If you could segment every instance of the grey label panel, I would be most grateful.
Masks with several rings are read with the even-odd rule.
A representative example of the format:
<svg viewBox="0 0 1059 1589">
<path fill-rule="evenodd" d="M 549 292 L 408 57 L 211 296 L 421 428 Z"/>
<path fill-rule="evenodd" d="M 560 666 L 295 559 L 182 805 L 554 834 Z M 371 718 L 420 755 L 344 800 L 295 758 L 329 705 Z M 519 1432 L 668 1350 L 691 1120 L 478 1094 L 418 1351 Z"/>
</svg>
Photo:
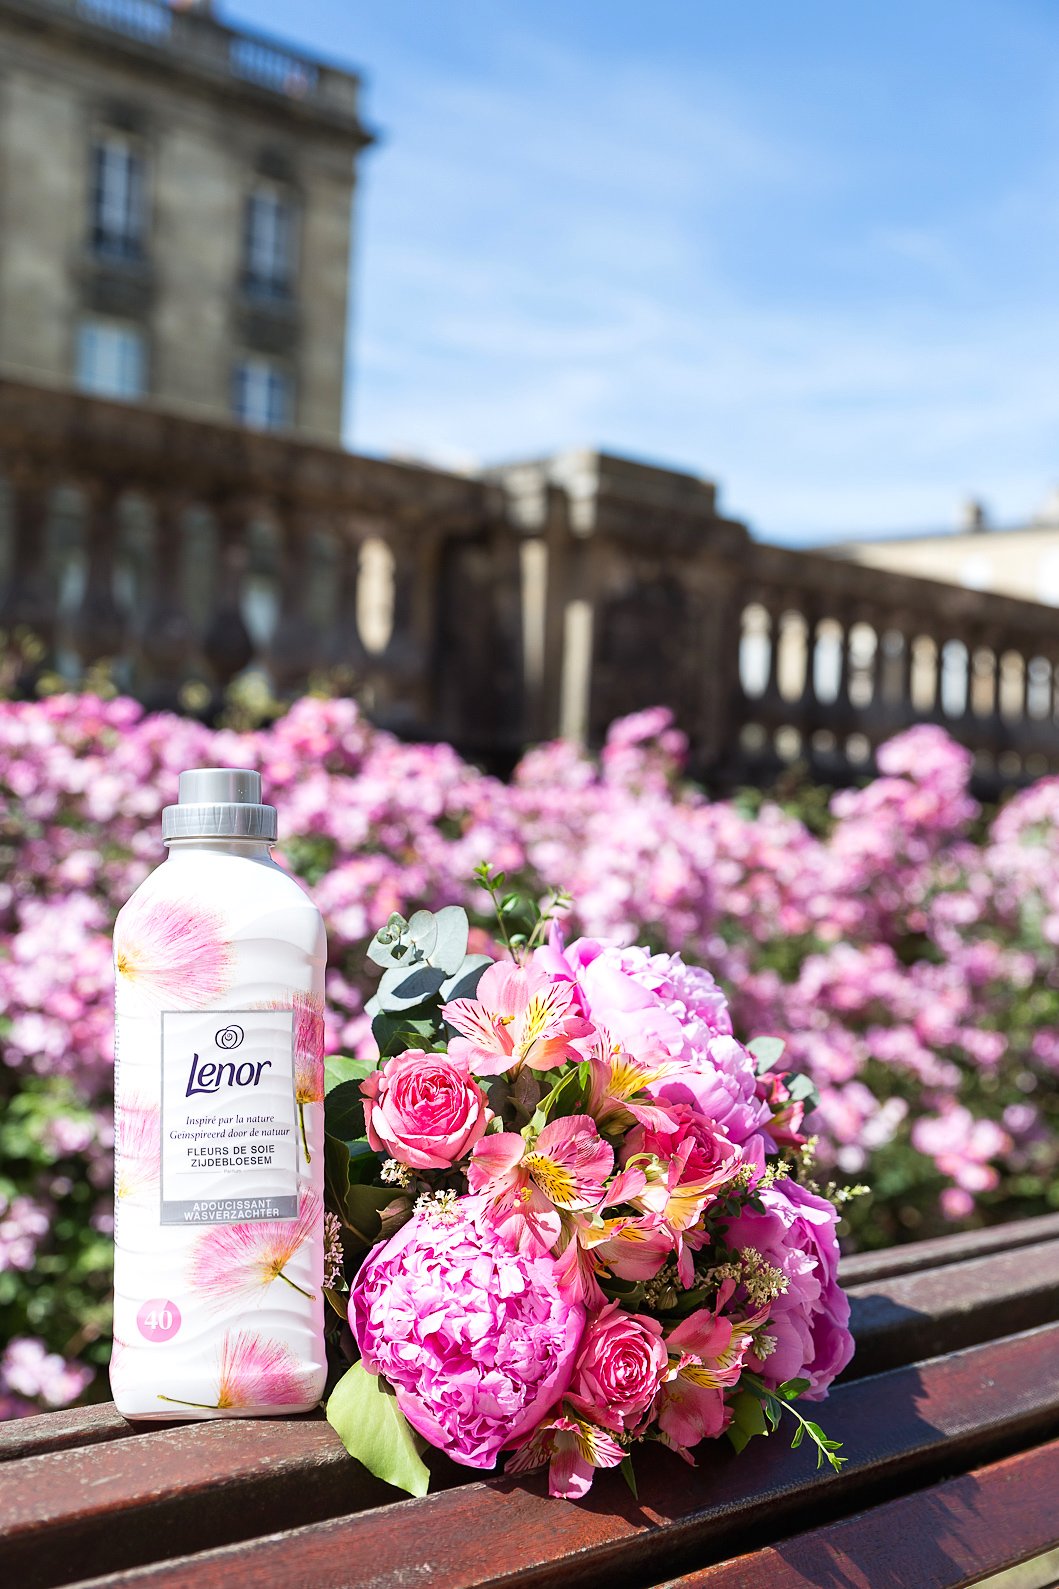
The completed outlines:
<svg viewBox="0 0 1059 1589">
<path fill-rule="evenodd" d="M 298 1197 L 294 1195 L 269 1198 L 257 1197 L 163 1201 L 161 1205 L 161 1225 L 184 1225 L 249 1222 L 253 1221 L 295 1219 L 298 1213 Z"/>
</svg>

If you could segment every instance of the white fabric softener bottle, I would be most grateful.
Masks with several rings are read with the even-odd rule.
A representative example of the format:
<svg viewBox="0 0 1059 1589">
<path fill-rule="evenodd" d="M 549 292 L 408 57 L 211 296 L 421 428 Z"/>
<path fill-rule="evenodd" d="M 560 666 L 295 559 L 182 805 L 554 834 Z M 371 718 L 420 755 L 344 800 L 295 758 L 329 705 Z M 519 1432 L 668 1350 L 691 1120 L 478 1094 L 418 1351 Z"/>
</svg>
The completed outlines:
<svg viewBox="0 0 1059 1589">
<path fill-rule="evenodd" d="M 271 858 L 277 811 L 261 802 L 261 775 L 245 770 L 203 769 L 180 774 L 178 803 L 162 813 L 168 860 L 147 878 L 118 915 L 114 938 L 116 994 L 115 1133 L 115 1340 L 110 1379 L 117 1409 L 127 1418 L 152 1420 L 291 1414 L 315 1407 L 323 1391 L 323 988 L 326 947 L 322 917 L 301 889 Z"/>
</svg>

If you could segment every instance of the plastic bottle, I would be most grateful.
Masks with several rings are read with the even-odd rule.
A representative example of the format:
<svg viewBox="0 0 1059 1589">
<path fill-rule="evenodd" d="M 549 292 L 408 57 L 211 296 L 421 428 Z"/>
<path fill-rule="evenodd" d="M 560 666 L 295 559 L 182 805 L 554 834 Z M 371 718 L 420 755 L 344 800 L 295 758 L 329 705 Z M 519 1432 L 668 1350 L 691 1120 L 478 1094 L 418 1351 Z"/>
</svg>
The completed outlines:
<svg viewBox="0 0 1059 1589">
<path fill-rule="evenodd" d="M 312 1409 L 323 1392 L 323 988 L 326 948 L 322 918 L 300 887 L 275 864 L 276 810 L 261 803 L 261 775 L 251 771 L 205 768 L 180 774 L 178 805 L 165 808 L 161 829 L 169 854 L 120 911 L 115 929 L 115 1339 L 110 1378 L 117 1409 L 128 1419 L 180 1419 L 287 1414 Z"/>
</svg>

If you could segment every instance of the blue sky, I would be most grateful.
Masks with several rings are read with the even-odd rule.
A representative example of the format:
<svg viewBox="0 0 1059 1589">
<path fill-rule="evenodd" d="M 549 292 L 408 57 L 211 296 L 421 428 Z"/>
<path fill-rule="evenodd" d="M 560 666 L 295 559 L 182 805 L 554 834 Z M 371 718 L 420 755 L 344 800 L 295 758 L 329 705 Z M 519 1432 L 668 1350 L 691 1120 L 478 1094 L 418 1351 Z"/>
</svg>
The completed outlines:
<svg viewBox="0 0 1059 1589">
<path fill-rule="evenodd" d="M 951 524 L 965 495 L 981 496 L 999 523 L 1027 517 L 1059 478 L 1059 12 L 1053 0 L 751 0 L 740 6 L 715 0 L 378 0 L 266 0 L 222 6 L 222 14 L 352 64 L 366 74 L 366 114 L 384 138 L 366 160 L 358 210 L 347 442 L 362 451 L 411 454 L 462 467 L 594 444 L 717 479 L 724 508 L 768 539 L 799 541 Z"/>
</svg>

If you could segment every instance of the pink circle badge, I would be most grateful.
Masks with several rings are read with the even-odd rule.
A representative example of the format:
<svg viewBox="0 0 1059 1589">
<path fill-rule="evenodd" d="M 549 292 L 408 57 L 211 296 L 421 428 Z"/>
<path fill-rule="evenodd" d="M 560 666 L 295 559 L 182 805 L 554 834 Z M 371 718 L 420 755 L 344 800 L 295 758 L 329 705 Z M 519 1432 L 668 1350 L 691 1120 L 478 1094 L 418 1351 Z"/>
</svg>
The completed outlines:
<svg viewBox="0 0 1059 1589">
<path fill-rule="evenodd" d="M 142 1336 L 152 1342 L 164 1342 L 174 1338 L 182 1323 L 179 1309 L 175 1303 L 166 1299 L 152 1299 L 145 1302 L 140 1308 L 137 1315 L 137 1325 Z"/>
</svg>

